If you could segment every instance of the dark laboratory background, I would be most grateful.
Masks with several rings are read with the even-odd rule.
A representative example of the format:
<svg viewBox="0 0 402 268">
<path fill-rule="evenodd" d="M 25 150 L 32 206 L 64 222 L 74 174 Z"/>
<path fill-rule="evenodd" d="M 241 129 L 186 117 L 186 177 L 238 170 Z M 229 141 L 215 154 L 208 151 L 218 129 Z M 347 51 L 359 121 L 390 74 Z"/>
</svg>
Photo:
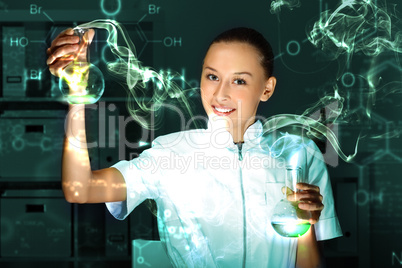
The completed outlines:
<svg viewBox="0 0 402 268">
<path fill-rule="evenodd" d="M 158 242 L 156 219 L 145 204 L 141 205 L 124 221 L 115 220 L 106 210 L 104 204 L 69 204 L 63 199 L 60 180 L 62 147 L 67 106 L 61 99 L 58 80 L 49 73 L 46 64 L 46 49 L 62 29 L 97 19 L 113 19 L 123 24 L 135 44 L 139 61 L 153 69 L 175 71 L 185 78 L 187 84 L 176 78 L 178 84 L 187 89 L 198 87 L 203 56 L 212 38 L 223 30 L 237 26 L 253 27 L 263 33 L 272 44 L 276 58 L 274 75 L 279 79 L 274 96 L 260 108 L 259 114 L 265 118 L 278 114 L 301 114 L 324 97 L 338 94 L 344 98 L 342 120 L 326 124 L 336 135 L 345 154 L 354 154 L 357 140 L 361 138 L 354 161 L 346 162 L 336 155 L 327 139 L 316 140 L 327 161 L 338 214 L 344 237 L 324 242 L 324 252 L 328 267 L 402 267 L 402 179 L 400 171 L 402 167 L 402 140 L 398 135 L 402 128 L 401 86 L 402 80 L 402 69 L 399 59 L 402 46 L 397 34 L 402 29 L 398 20 L 402 8 L 398 1 L 354 1 L 355 11 L 346 14 L 357 18 L 363 10 L 358 8 L 366 5 L 360 28 L 354 28 L 342 21 L 345 17 L 329 17 L 347 10 L 343 1 L 316 0 L 312 1 L 201 1 L 161 0 L 20 1 L 0 0 L 1 45 L 0 82 L 0 267 L 168 267 L 161 264 L 164 257 Z M 159 129 L 148 133 L 130 119 L 126 106 L 127 92 L 121 82 L 109 75 L 105 63 L 115 60 L 106 43 L 106 31 L 97 30 L 90 52 L 91 62 L 97 65 L 105 75 L 105 91 L 101 99 L 94 105 L 87 107 L 86 120 L 89 141 L 98 142 L 99 146 L 90 149 L 92 169 L 107 168 L 122 159 L 131 159 L 147 148 L 154 137 L 180 130 L 176 113 L 162 111 L 158 115 L 164 122 Z M 333 42 L 352 41 L 355 51 L 336 55 L 337 46 L 313 46 L 306 35 L 325 10 L 330 10 L 327 19 L 338 23 L 336 30 L 344 34 L 342 39 L 332 38 Z M 391 20 L 389 41 L 397 43 L 377 55 L 367 55 L 362 48 L 381 35 L 379 28 L 387 19 Z M 321 104 L 309 110 L 308 116 L 322 120 L 332 111 L 341 108 L 341 102 Z M 200 107 L 199 95 L 195 92 L 190 99 L 192 107 Z M 278 4 L 281 9 L 272 10 L 271 4 Z M 387 8 L 389 17 L 378 11 Z M 201 107 L 195 114 L 202 114 Z"/>
</svg>

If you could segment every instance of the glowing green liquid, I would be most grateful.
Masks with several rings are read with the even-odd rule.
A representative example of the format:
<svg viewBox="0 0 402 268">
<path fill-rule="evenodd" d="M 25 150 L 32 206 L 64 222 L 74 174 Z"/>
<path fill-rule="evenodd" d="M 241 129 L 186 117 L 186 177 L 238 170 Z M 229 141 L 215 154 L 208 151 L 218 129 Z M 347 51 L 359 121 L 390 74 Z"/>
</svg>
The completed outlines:
<svg viewBox="0 0 402 268">
<path fill-rule="evenodd" d="M 299 237 L 303 235 L 309 230 L 310 226 L 311 226 L 309 222 L 303 222 L 296 224 L 292 223 L 274 222 L 273 221 L 272 225 L 276 232 L 282 236 L 285 237 Z"/>
<path fill-rule="evenodd" d="M 84 95 L 80 96 L 74 95 L 69 95 L 68 98 L 68 102 L 72 104 L 91 104 L 96 103 L 96 101 L 100 98 L 95 95 Z"/>
</svg>

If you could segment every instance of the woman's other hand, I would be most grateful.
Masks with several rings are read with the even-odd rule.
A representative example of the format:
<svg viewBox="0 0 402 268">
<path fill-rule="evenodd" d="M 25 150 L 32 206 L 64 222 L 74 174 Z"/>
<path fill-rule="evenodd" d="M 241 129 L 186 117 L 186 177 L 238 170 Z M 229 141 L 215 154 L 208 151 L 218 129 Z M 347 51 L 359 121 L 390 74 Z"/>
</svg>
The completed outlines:
<svg viewBox="0 0 402 268">
<path fill-rule="evenodd" d="M 324 197 L 320 194 L 320 190 L 318 186 L 313 185 L 305 183 L 297 183 L 296 188 L 301 191 L 288 193 L 287 199 L 290 200 L 299 201 L 298 207 L 303 210 L 310 211 L 311 217 L 309 220 L 310 224 L 314 224 L 318 222 L 322 210 L 323 210 L 324 206 L 322 202 L 323 198 Z"/>
</svg>

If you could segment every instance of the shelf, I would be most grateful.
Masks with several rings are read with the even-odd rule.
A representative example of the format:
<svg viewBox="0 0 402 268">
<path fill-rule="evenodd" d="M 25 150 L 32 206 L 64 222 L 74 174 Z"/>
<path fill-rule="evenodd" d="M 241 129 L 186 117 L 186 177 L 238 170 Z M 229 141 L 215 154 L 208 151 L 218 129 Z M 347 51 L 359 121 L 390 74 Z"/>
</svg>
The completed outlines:
<svg viewBox="0 0 402 268">
<path fill-rule="evenodd" d="M 54 97 L 28 97 L 23 96 L 19 97 L 0 97 L 0 103 L 14 102 L 22 102 L 24 103 L 29 102 L 43 102 L 58 103 L 67 106 L 67 102 L 60 98 Z M 127 96 L 123 96 L 125 97 L 103 97 L 96 103 L 101 102 L 125 102 L 128 100 Z M 151 100 L 150 96 L 145 98 L 140 98 L 143 100 Z"/>
<path fill-rule="evenodd" d="M 36 257 L 1 257 L 0 259 L 0 263 L 3 262 L 53 262 L 51 261 L 58 262 L 89 262 L 100 261 L 104 262 L 111 261 L 131 261 L 131 256 L 110 257 L 106 256 L 88 257 L 55 257 L 40 256 Z"/>
<path fill-rule="evenodd" d="M 61 189 L 61 179 L 60 177 L 56 178 L 52 177 L 46 178 L 27 178 L 23 177 L 9 178 L 11 177 L 5 178 L 1 178 L 0 176 L 0 188 L 3 189 L 45 189 L 43 190 L 50 189 Z"/>
</svg>

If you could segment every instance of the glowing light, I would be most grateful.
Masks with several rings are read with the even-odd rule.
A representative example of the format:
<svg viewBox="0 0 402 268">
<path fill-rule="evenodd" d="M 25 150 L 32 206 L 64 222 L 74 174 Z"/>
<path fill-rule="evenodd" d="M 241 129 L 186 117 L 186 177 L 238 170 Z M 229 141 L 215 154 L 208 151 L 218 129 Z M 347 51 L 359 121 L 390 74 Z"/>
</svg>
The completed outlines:
<svg viewBox="0 0 402 268">
<path fill-rule="evenodd" d="M 100 5 L 102 11 L 105 15 L 110 16 L 114 16 L 118 14 L 121 10 L 121 0 L 114 0 L 117 4 L 117 8 L 112 12 L 106 10 L 105 7 L 105 0 L 101 0 Z M 110 3 L 111 0 L 109 0 Z"/>
<path fill-rule="evenodd" d="M 296 229 L 296 225 L 292 224 L 285 224 L 284 226 L 284 230 L 288 233 L 293 233 Z"/>
<path fill-rule="evenodd" d="M 282 7 L 285 7 L 291 10 L 293 9 L 301 6 L 301 4 L 299 0 L 275 0 L 271 2 L 271 6 L 270 11 L 272 14 L 275 14 L 280 12 Z"/>
<path fill-rule="evenodd" d="M 151 144 L 149 142 L 139 141 L 139 147 L 148 146 Z"/>
<path fill-rule="evenodd" d="M 99 186 L 103 187 L 107 187 L 108 184 L 107 183 L 105 180 L 94 180 L 96 181 L 91 181 L 91 184 L 94 186 L 98 186 L 99 188 Z M 117 184 L 112 184 L 112 187 L 117 188 L 116 185 Z"/>
<path fill-rule="evenodd" d="M 126 31 L 122 25 L 116 21 L 112 20 L 104 20 L 100 19 L 77 26 L 83 29 L 96 28 L 108 31 L 107 41 L 112 53 L 116 56 L 117 60 L 113 62 L 109 62 L 107 65 L 108 70 L 117 77 L 125 79 L 130 94 L 127 104 L 128 109 L 133 119 L 143 127 L 148 129 L 157 128 L 163 118 L 156 118 L 157 121 L 151 125 L 150 121 L 146 120 L 151 112 L 156 112 L 164 107 L 162 105 L 168 98 L 170 104 L 174 100 L 187 111 L 190 118 L 194 116 L 187 96 L 193 95 L 196 89 L 191 88 L 189 89 L 180 88 L 173 80 L 181 80 L 179 74 L 168 71 L 163 71 L 157 72 L 148 67 L 142 66 L 136 55 L 136 50 L 134 45 Z M 154 83 L 158 90 L 153 89 L 146 84 L 150 81 Z"/>
<path fill-rule="evenodd" d="M 331 129 L 324 124 L 314 119 L 307 116 L 311 111 L 316 111 L 318 107 L 335 101 L 339 101 L 339 108 L 335 111 L 329 113 L 327 119 L 331 122 L 336 122 L 341 114 L 342 108 L 343 98 L 341 98 L 336 93 L 335 96 L 327 96 L 323 98 L 315 105 L 304 112 L 303 115 L 283 114 L 270 117 L 264 123 L 263 127 L 264 131 L 264 136 L 274 131 L 291 125 L 297 128 L 305 129 L 308 137 L 313 138 L 320 138 L 324 136 L 327 138 L 340 158 L 347 162 L 351 162 L 357 154 L 357 143 L 354 154 L 346 155 L 342 150 L 335 134 Z M 283 150 L 288 149 L 289 146 L 300 146 L 300 144 L 295 143 L 292 138 L 286 135 L 275 141 L 268 149 L 272 157 L 277 158 L 282 154 Z"/>
<path fill-rule="evenodd" d="M 307 233 L 311 226 L 309 222 L 304 220 L 300 220 L 298 221 L 293 221 L 287 222 L 289 221 L 279 222 L 274 222 L 273 221 L 272 226 L 277 233 L 284 237 L 297 238 L 302 236 Z"/>
<path fill-rule="evenodd" d="M 89 45 L 88 32 L 80 28 L 75 28 L 75 34 L 80 37 L 79 49 L 74 56 L 74 61 L 65 68 L 61 74 L 59 82 L 59 87 L 63 95 L 68 102 L 72 104 L 92 104 L 99 100 L 103 93 L 104 89 L 104 80 L 102 72 L 94 65 L 88 62 L 88 53 L 87 49 Z"/>
<path fill-rule="evenodd" d="M 164 212 L 164 216 L 165 218 L 169 218 L 171 215 L 171 211 L 168 209 L 167 208 Z"/>
<path fill-rule="evenodd" d="M 112 186 L 112 188 L 122 188 L 126 186 L 126 184 L 124 183 L 116 183 L 118 184 L 113 183 Z M 106 182 L 105 185 L 106 187 Z"/>
<path fill-rule="evenodd" d="M 312 28 L 307 32 L 307 36 L 311 43 L 326 52 L 334 58 L 338 58 L 342 54 L 346 54 L 350 58 L 353 53 L 362 52 L 366 55 L 371 56 L 376 56 L 386 50 L 398 52 L 402 52 L 402 32 L 393 33 L 392 18 L 398 18 L 384 7 L 380 7 L 376 1 L 348 0 L 350 1 L 343 1 L 332 13 L 328 10 L 321 13 L 319 20 L 315 22 Z"/>
<path fill-rule="evenodd" d="M 188 112 L 189 118 L 194 118 L 190 103 L 190 96 L 197 95 L 193 93 L 199 90 L 194 88 L 185 89 L 178 86 L 174 80 L 182 82 L 184 77 L 175 72 L 168 70 L 155 71 L 150 67 L 143 66 L 136 56 L 135 47 L 122 25 L 112 20 L 97 20 L 77 26 L 84 29 L 92 28 L 103 29 L 108 32 L 107 43 L 117 60 L 108 63 L 107 68 L 115 77 L 124 78 L 129 92 L 127 107 L 132 117 L 141 127 L 149 129 L 156 128 L 162 123 L 163 117 L 154 116 L 155 122 L 149 120 L 151 113 L 155 114 L 173 100 L 178 102 L 174 107 L 179 107 Z M 358 141 L 353 155 L 346 155 L 342 150 L 335 134 L 326 124 L 335 124 L 345 119 L 343 108 L 344 99 L 335 85 L 333 96 L 326 96 L 301 115 L 284 114 L 271 117 L 264 122 L 264 130 L 266 134 L 281 128 L 291 125 L 305 129 L 308 137 L 321 139 L 324 137 L 329 141 L 340 158 L 348 162 L 352 161 L 356 154 Z M 374 8 L 372 2 L 346 1 L 341 4 L 331 16 L 328 12 L 322 14 L 321 18 L 309 33 L 309 40 L 317 45 L 321 45 L 323 50 L 331 51 L 335 47 L 335 56 L 343 53 L 350 54 L 362 49 L 358 45 L 371 44 L 370 39 L 380 37 L 365 34 L 365 29 L 359 36 L 360 41 L 356 43 L 356 38 L 350 38 L 352 31 L 336 30 L 338 26 L 350 21 L 356 24 L 361 23 L 367 28 L 365 16 L 359 15 L 364 9 Z M 324 123 L 308 116 L 321 108 L 326 107 L 326 118 Z M 347 72 L 343 72 L 343 80 L 350 88 L 355 82 L 355 76 Z M 270 149 L 273 157 L 280 154 L 281 142 L 286 142 L 285 138 L 283 141 L 278 141 Z M 343 9 L 354 10 L 354 15 L 346 15 Z M 338 103 L 334 109 L 327 109 L 332 101 Z M 145 146 L 149 145 L 140 141 L 139 146 Z M 382 13 L 381 9 L 376 8 L 376 13 Z M 285 3 L 300 3 L 297 1 L 289 1 Z M 383 26 L 378 26 L 380 33 Z M 152 88 L 148 83 L 154 84 Z M 358 9 L 356 5 L 362 6 Z M 195 122 L 194 127 L 198 127 Z M 214 117 L 209 119 L 213 121 Z"/>
<path fill-rule="evenodd" d="M 292 155 L 290 159 L 290 164 L 291 168 L 297 168 L 298 166 L 299 155 L 300 154 L 296 153 Z"/>
</svg>

